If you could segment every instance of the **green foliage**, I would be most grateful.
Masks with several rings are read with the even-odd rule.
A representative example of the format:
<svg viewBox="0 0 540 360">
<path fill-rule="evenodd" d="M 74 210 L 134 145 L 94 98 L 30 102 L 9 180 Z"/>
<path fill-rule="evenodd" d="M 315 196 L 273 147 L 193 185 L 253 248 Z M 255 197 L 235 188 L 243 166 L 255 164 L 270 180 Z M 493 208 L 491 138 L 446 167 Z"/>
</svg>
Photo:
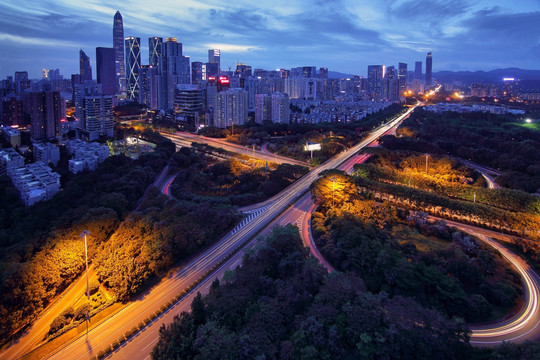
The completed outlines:
<svg viewBox="0 0 540 360">
<path fill-rule="evenodd" d="M 533 214 L 540 215 L 540 198 L 522 191 L 507 189 L 487 189 L 482 178 L 477 173 L 454 160 L 444 157 L 431 155 L 429 160 L 428 175 L 425 174 L 425 155 L 405 151 L 386 151 L 375 154 L 365 163 L 355 165 L 355 170 L 360 177 L 376 180 L 407 185 L 410 181 L 411 186 L 444 196 L 472 201 L 476 193 L 476 202 L 516 212 L 527 212 Z"/>
<path fill-rule="evenodd" d="M 508 266 L 497 252 L 455 229 L 451 229 L 442 224 L 428 224 L 422 216 L 399 214 L 392 207 L 378 204 L 372 200 L 357 199 L 342 203 L 324 213 L 313 213 L 313 234 L 321 252 L 334 267 L 343 271 L 351 271 L 362 278 L 368 290 L 374 293 L 384 292 L 391 297 L 400 296 L 412 297 L 424 306 L 438 310 L 450 317 L 457 316 L 470 321 L 485 320 L 489 318 L 493 306 L 513 307 L 521 292 L 519 277 L 511 271 L 505 271 Z M 449 244 L 445 247 L 417 249 L 417 243 L 429 244 L 431 237 Z M 400 228 L 399 237 L 395 239 L 396 227 Z"/>
<path fill-rule="evenodd" d="M 207 296 L 197 298 L 191 313 L 181 313 L 171 324 L 160 329 L 160 340 L 152 352 L 152 359 L 255 359 L 272 358 L 295 359 L 328 359 L 391 358 L 424 359 L 464 358 L 472 350 L 468 344 L 468 331 L 461 322 L 449 319 L 439 312 L 423 308 L 415 301 L 401 297 L 390 298 L 384 294 L 376 295 L 366 292 L 361 279 L 354 275 L 336 272 L 329 274 L 312 259 L 307 258 L 296 229 L 289 226 L 278 229 L 253 252 L 245 256 L 242 267 L 236 270 L 234 278 L 223 284 L 215 283 Z"/>
<path fill-rule="evenodd" d="M 540 155 L 540 132 L 518 125 L 518 116 L 510 115 L 498 115 L 477 112 L 466 114 L 458 114 L 450 112 L 439 114 L 418 110 L 403 122 L 403 127 L 407 129 L 407 134 L 398 129 L 398 133 L 406 136 L 398 138 L 390 137 L 383 138 L 382 145 L 390 149 L 400 149 L 413 150 L 424 153 L 450 154 L 505 172 L 496 180 L 501 185 L 529 192 L 536 192 L 540 186 L 540 173 L 537 166 Z"/>
<path fill-rule="evenodd" d="M 0 338 L 6 340 L 15 332 L 33 321 L 53 297 L 66 288 L 84 269 L 84 242 L 79 236 L 83 230 L 89 230 L 92 235 L 87 239 L 90 262 L 102 250 L 101 246 L 117 228 L 119 222 L 135 205 L 147 187 L 166 163 L 174 148 L 174 144 L 157 133 L 145 130 L 141 135 L 158 144 L 154 152 L 146 154 L 135 160 L 122 156 L 114 156 L 107 159 L 94 171 L 73 175 L 63 183 L 63 189 L 50 200 L 39 203 L 29 208 L 23 207 L 15 198 L 19 196 L 7 178 L 0 176 L 0 243 Z"/>
</svg>

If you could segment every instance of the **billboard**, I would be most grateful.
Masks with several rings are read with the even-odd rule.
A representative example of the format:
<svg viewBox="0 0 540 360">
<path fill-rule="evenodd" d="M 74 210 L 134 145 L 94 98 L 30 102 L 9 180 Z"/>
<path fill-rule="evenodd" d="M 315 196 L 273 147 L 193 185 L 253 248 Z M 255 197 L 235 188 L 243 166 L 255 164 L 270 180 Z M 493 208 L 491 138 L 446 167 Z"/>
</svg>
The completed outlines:
<svg viewBox="0 0 540 360">
<path fill-rule="evenodd" d="M 319 144 L 313 144 L 306 143 L 306 145 L 304 147 L 304 151 L 316 151 L 321 150 L 321 145 Z"/>
</svg>

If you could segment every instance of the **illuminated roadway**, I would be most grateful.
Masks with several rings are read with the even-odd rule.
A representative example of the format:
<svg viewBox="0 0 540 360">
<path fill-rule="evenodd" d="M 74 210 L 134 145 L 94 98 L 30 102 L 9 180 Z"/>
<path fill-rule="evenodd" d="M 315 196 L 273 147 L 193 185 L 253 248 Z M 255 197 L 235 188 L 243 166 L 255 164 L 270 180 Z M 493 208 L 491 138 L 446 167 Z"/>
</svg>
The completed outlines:
<svg viewBox="0 0 540 360">
<path fill-rule="evenodd" d="M 178 146 L 191 146 L 192 142 L 206 144 L 217 148 L 221 148 L 228 151 L 254 157 L 271 162 L 280 163 L 286 163 L 294 165 L 309 166 L 306 162 L 258 150 L 240 145 L 221 139 L 212 138 L 189 133 L 179 132 L 173 134 L 166 132 L 160 132 L 161 135 L 171 140 Z"/>
<path fill-rule="evenodd" d="M 243 244 L 245 240 L 253 237 L 282 213 L 308 190 L 311 183 L 317 179 L 320 172 L 337 167 L 364 147 L 383 134 L 415 109 L 411 107 L 406 113 L 373 131 L 359 144 L 329 160 L 306 175 L 281 192 L 264 212 L 233 234 L 228 234 L 214 245 L 194 259 L 183 262 L 177 270 L 173 271 L 158 284 L 102 323 L 92 328 L 87 335 L 83 335 L 58 350 L 47 358 L 56 359 L 84 359 L 95 355 L 144 319 L 154 313 L 162 306 L 199 278 Z M 168 313 L 132 339 L 113 355 L 113 358 L 128 359 L 146 357 L 157 340 L 157 332 L 162 322 L 171 322 L 172 318 L 167 315 L 189 306 L 190 298 L 176 304 Z M 286 212 L 278 221 L 288 223 L 289 219 L 297 218 L 298 214 L 289 216 Z M 206 280 L 198 287 L 203 290 L 209 286 L 210 280 Z M 238 253 L 236 262 L 240 264 L 241 256 Z M 293 206 L 291 211 L 302 211 Z M 229 265 L 234 266 L 235 262 L 228 261 Z"/>
</svg>

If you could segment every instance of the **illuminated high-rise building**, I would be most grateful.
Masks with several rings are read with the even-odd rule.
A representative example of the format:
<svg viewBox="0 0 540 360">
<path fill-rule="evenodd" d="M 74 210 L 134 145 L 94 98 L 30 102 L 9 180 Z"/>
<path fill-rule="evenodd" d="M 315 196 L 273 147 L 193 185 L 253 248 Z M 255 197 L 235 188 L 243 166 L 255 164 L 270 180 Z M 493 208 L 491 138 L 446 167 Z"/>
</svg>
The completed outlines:
<svg viewBox="0 0 540 360">
<path fill-rule="evenodd" d="M 399 63 L 398 66 L 398 78 L 399 96 L 403 96 L 403 94 L 407 89 L 407 74 L 408 76 L 407 69 L 407 64 L 405 63 Z"/>
<path fill-rule="evenodd" d="M 149 65 L 150 65 L 155 68 L 156 67 L 160 68 L 160 62 L 162 59 L 162 55 L 163 39 L 160 37 L 151 37 L 147 40 L 149 40 Z"/>
<path fill-rule="evenodd" d="M 328 78 L 328 68 L 326 67 L 322 67 L 320 68 L 319 69 L 319 77 L 322 78 Z"/>
<path fill-rule="evenodd" d="M 177 41 L 178 38 L 168 37 L 162 46 L 162 52 L 160 64 L 161 68 L 160 70 L 159 93 L 158 99 L 159 103 L 159 108 L 165 110 L 172 109 L 174 105 L 176 86 L 178 84 L 189 82 L 189 66 L 190 68 L 189 57 L 182 56 L 182 44 Z"/>
<path fill-rule="evenodd" d="M 79 58 L 80 66 L 80 70 L 81 82 L 87 81 L 91 81 L 92 79 L 92 71 L 90 63 L 90 59 L 81 48 L 80 53 L 80 60 Z"/>
<path fill-rule="evenodd" d="M 370 97 L 377 99 L 381 99 L 384 98 L 383 90 L 383 80 L 385 76 L 385 65 L 369 65 L 368 68 L 367 91 Z"/>
<path fill-rule="evenodd" d="M 212 70 L 215 70 L 215 73 L 209 74 L 214 76 L 219 75 L 221 70 L 220 67 L 220 50 L 218 49 L 210 49 L 212 50 L 208 50 L 208 63 L 211 64 L 218 64 L 214 67 L 212 67 Z"/>
<path fill-rule="evenodd" d="M 271 96 L 271 119 L 273 123 L 288 124 L 290 119 L 290 109 L 289 98 L 287 94 L 281 93 L 273 93 Z"/>
<path fill-rule="evenodd" d="M 432 53 L 430 52 L 428 52 L 426 59 L 426 78 L 425 83 L 426 87 L 430 87 L 432 84 Z"/>
<path fill-rule="evenodd" d="M 126 77 L 124 55 L 124 37 L 123 22 L 122 17 L 119 11 L 117 11 L 114 17 L 113 26 L 113 46 L 115 54 L 115 68 L 117 92 L 118 94 L 122 94 L 126 92 Z"/>
<path fill-rule="evenodd" d="M 115 63 L 115 48 L 96 47 L 96 77 L 98 83 L 102 84 L 103 95 L 112 95 L 116 94 L 117 87 L 116 86 Z"/>
<path fill-rule="evenodd" d="M 139 103 L 147 105 L 148 108 L 153 109 L 158 109 L 158 67 L 151 65 L 142 65 L 140 69 L 140 82 Z"/>
<path fill-rule="evenodd" d="M 127 88 L 127 100 L 137 101 L 139 100 L 140 82 L 140 68 L 141 64 L 140 49 L 140 38 L 136 37 L 127 37 L 125 40 L 126 62 L 127 72 L 126 82 Z"/>
</svg>

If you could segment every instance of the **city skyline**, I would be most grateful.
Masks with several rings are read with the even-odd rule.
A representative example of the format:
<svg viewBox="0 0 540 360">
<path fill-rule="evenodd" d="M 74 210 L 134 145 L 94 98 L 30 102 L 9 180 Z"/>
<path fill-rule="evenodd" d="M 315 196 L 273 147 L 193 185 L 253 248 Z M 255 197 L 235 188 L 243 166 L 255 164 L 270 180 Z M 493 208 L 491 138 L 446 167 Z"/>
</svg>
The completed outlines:
<svg viewBox="0 0 540 360">
<path fill-rule="evenodd" d="M 506 67 L 537 68 L 540 51 L 538 36 L 540 29 L 537 19 L 540 14 L 540 4 L 533 0 L 524 0 L 519 3 L 500 0 L 467 1 L 388 0 L 367 4 L 345 1 L 322 3 L 316 0 L 309 4 L 292 4 L 279 0 L 270 5 L 262 4 L 254 6 L 245 0 L 232 4 L 219 1 L 186 1 L 181 4 L 166 1 L 157 6 L 138 0 L 130 3 L 98 1 L 91 3 L 61 1 L 52 3 L 22 0 L 16 3 L 0 4 L 0 8 L 5 15 L 0 21 L 0 42 L 4 50 L 0 56 L 0 76 L 5 77 L 19 70 L 27 70 L 31 78 L 40 78 L 41 68 L 59 68 L 64 76 L 78 72 L 77 52 L 81 49 L 90 54 L 92 67 L 95 67 L 95 48 L 112 46 L 112 20 L 117 10 L 121 12 L 124 22 L 124 37 L 141 37 L 141 57 L 145 65 L 148 58 L 147 38 L 152 37 L 176 37 L 193 61 L 205 61 L 209 49 L 221 49 L 221 68 L 225 70 L 239 62 L 248 64 L 255 68 L 273 69 L 300 66 L 328 67 L 332 71 L 337 71 L 365 76 L 368 64 L 396 65 L 400 62 L 408 63 L 411 70 L 414 62 L 424 60 L 426 52 L 433 52 L 435 72 L 442 70 L 489 70 Z"/>
</svg>

